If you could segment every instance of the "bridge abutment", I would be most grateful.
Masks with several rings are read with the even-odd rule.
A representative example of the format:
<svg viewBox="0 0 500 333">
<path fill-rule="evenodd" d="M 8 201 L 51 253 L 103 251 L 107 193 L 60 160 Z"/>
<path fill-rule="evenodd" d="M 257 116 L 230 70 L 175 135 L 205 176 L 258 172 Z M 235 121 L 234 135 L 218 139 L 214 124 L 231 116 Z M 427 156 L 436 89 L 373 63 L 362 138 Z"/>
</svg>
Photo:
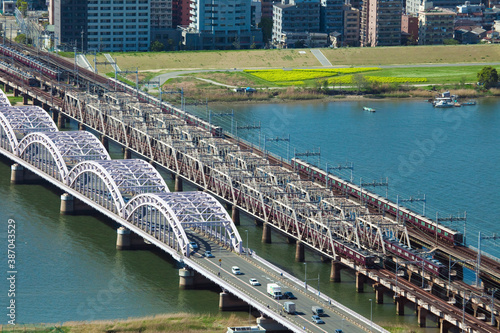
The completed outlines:
<svg viewBox="0 0 500 333">
<path fill-rule="evenodd" d="M 268 244 L 272 243 L 271 232 L 271 228 L 268 222 L 264 222 L 266 223 L 263 223 L 262 243 L 266 243 Z"/>
<path fill-rule="evenodd" d="M 175 182 L 174 191 L 177 192 L 182 192 L 183 190 L 183 183 L 182 179 L 179 175 L 175 175 Z"/>
<path fill-rule="evenodd" d="M 232 205 L 232 220 L 235 225 L 238 226 L 240 225 L 240 212 L 236 205 Z"/>
<path fill-rule="evenodd" d="M 341 282 L 341 270 L 343 267 L 343 266 L 340 262 L 336 260 L 332 260 L 331 263 L 330 281 L 335 282 Z"/>
<path fill-rule="evenodd" d="M 296 246 L 295 261 L 298 262 L 304 262 L 305 260 L 305 250 L 303 242 L 299 241 L 296 242 Z"/>
<path fill-rule="evenodd" d="M 223 311 L 245 310 L 248 310 L 249 305 L 237 297 L 227 292 L 224 291 L 220 293 L 219 298 L 219 309 Z"/>
</svg>

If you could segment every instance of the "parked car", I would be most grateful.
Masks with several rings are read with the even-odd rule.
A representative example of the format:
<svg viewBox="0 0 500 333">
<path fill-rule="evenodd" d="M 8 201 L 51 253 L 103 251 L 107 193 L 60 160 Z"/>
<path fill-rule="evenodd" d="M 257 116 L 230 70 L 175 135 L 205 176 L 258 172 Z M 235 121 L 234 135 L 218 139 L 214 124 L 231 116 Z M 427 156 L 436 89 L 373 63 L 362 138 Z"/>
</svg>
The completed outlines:
<svg viewBox="0 0 500 333">
<path fill-rule="evenodd" d="M 249 281 L 250 284 L 254 286 L 259 286 L 261 285 L 258 281 L 257 279 L 253 278 L 252 277 Z"/>
<path fill-rule="evenodd" d="M 317 324 L 323 324 L 325 323 L 319 316 L 315 315 L 312 316 L 312 321 Z"/>
<path fill-rule="evenodd" d="M 192 249 L 194 250 L 198 249 L 198 246 L 196 242 L 192 241 L 189 243 L 189 244 Z"/>
<path fill-rule="evenodd" d="M 206 252 L 205 250 L 204 256 L 208 258 L 212 258 L 215 256 L 210 252 L 212 251 L 207 250 Z"/>
<path fill-rule="evenodd" d="M 296 298 L 292 292 L 288 291 L 284 293 L 283 296 L 284 298 L 289 299 L 296 299 Z"/>
<path fill-rule="evenodd" d="M 242 274 L 239 267 L 237 266 L 232 266 L 231 271 L 232 269 L 232 273 L 236 275 L 240 275 Z"/>
</svg>

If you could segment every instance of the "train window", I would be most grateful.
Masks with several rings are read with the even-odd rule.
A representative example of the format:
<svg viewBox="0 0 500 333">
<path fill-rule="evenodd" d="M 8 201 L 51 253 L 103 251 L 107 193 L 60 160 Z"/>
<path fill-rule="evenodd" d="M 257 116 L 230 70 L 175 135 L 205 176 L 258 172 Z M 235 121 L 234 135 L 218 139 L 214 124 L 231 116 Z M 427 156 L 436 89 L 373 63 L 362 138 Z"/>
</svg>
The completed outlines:
<svg viewBox="0 0 500 333">
<path fill-rule="evenodd" d="M 421 225 L 426 226 L 426 224 L 423 220 L 421 223 Z"/>
<path fill-rule="evenodd" d="M 438 233 L 441 233 L 441 229 L 437 228 L 439 229 L 437 229 Z"/>
<path fill-rule="evenodd" d="M 446 236 L 449 236 L 448 232 L 444 232 L 445 237 Z"/>
</svg>

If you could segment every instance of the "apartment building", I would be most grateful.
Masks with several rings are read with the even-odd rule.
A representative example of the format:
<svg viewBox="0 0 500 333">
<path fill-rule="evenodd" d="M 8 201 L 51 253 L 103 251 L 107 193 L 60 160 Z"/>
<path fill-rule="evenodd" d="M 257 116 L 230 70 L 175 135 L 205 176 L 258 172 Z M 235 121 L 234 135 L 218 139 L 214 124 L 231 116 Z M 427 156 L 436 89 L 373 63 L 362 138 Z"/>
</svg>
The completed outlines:
<svg viewBox="0 0 500 333">
<path fill-rule="evenodd" d="M 418 45 L 428 45 L 443 44 L 445 40 L 454 38 L 454 22 L 456 15 L 456 13 L 448 9 L 433 7 L 425 7 L 423 5 L 418 14 L 419 26 L 419 32 Z M 432 1 L 428 4 L 432 5 Z"/>
<path fill-rule="evenodd" d="M 282 0 L 282 3 L 275 3 L 273 7 L 273 32 L 272 36 L 273 44 L 279 47 L 287 47 L 286 37 L 286 33 L 302 33 L 306 32 L 313 33 L 320 31 L 320 24 L 319 20 L 320 14 L 320 4 L 319 0 Z"/>
<path fill-rule="evenodd" d="M 51 0 L 50 4 L 53 8 L 55 36 L 62 47 L 70 50 L 75 47 L 79 50 L 87 51 L 91 50 L 104 51 L 148 51 L 150 43 L 150 0 L 90 0 L 86 1 L 72 0 Z"/>
<path fill-rule="evenodd" d="M 401 23 L 402 3 L 398 0 L 367 0 L 362 3 L 361 18 L 360 45 L 364 47 L 368 46 L 372 47 L 379 46 L 396 46 L 401 44 Z"/>
<path fill-rule="evenodd" d="M 257 47 L 262 47 L 262 32 L 252 27 L 251 21 L 252 17 L 251 2 L 238 0 L 192 0 L 190 4 L 190 23 L 188 27 L 184 27 L 182 33 L 182 42 L 184 46 L 189 49 L 235 49 Z"/>
<path fill-rule="evenodd" d="M 332 32 L 337 32 L 342 35 L 344 30 L 343 19 L 343 10 L 344 0 L 321 0 L 320 9 L 320 31 L 328 34 Z"/>
<path fill-rule="evenodd" d="M 360 10 L 349 5 L 344 5 L 343 14 L 343 22 L 344 26 L 343 31 L 343 38 L 341 42 L 340 46 L 360 46 Z"/>
</svg>

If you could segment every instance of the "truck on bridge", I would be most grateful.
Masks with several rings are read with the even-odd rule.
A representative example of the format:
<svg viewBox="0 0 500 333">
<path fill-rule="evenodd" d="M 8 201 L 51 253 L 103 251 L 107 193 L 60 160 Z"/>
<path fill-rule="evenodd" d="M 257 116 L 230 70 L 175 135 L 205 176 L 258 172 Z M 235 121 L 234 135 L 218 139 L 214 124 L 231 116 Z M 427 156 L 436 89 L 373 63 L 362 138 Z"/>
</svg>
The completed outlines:
<svg viewBox="0 0 500 333">
<path fill-rule="evenodd" d="M 278 284 L 274 283 L 271 283 L 267 284 L 267 293 L 272 297 L 276 299 L 280 299 L 282 296 L 281 288 Z"/>
</svg>

